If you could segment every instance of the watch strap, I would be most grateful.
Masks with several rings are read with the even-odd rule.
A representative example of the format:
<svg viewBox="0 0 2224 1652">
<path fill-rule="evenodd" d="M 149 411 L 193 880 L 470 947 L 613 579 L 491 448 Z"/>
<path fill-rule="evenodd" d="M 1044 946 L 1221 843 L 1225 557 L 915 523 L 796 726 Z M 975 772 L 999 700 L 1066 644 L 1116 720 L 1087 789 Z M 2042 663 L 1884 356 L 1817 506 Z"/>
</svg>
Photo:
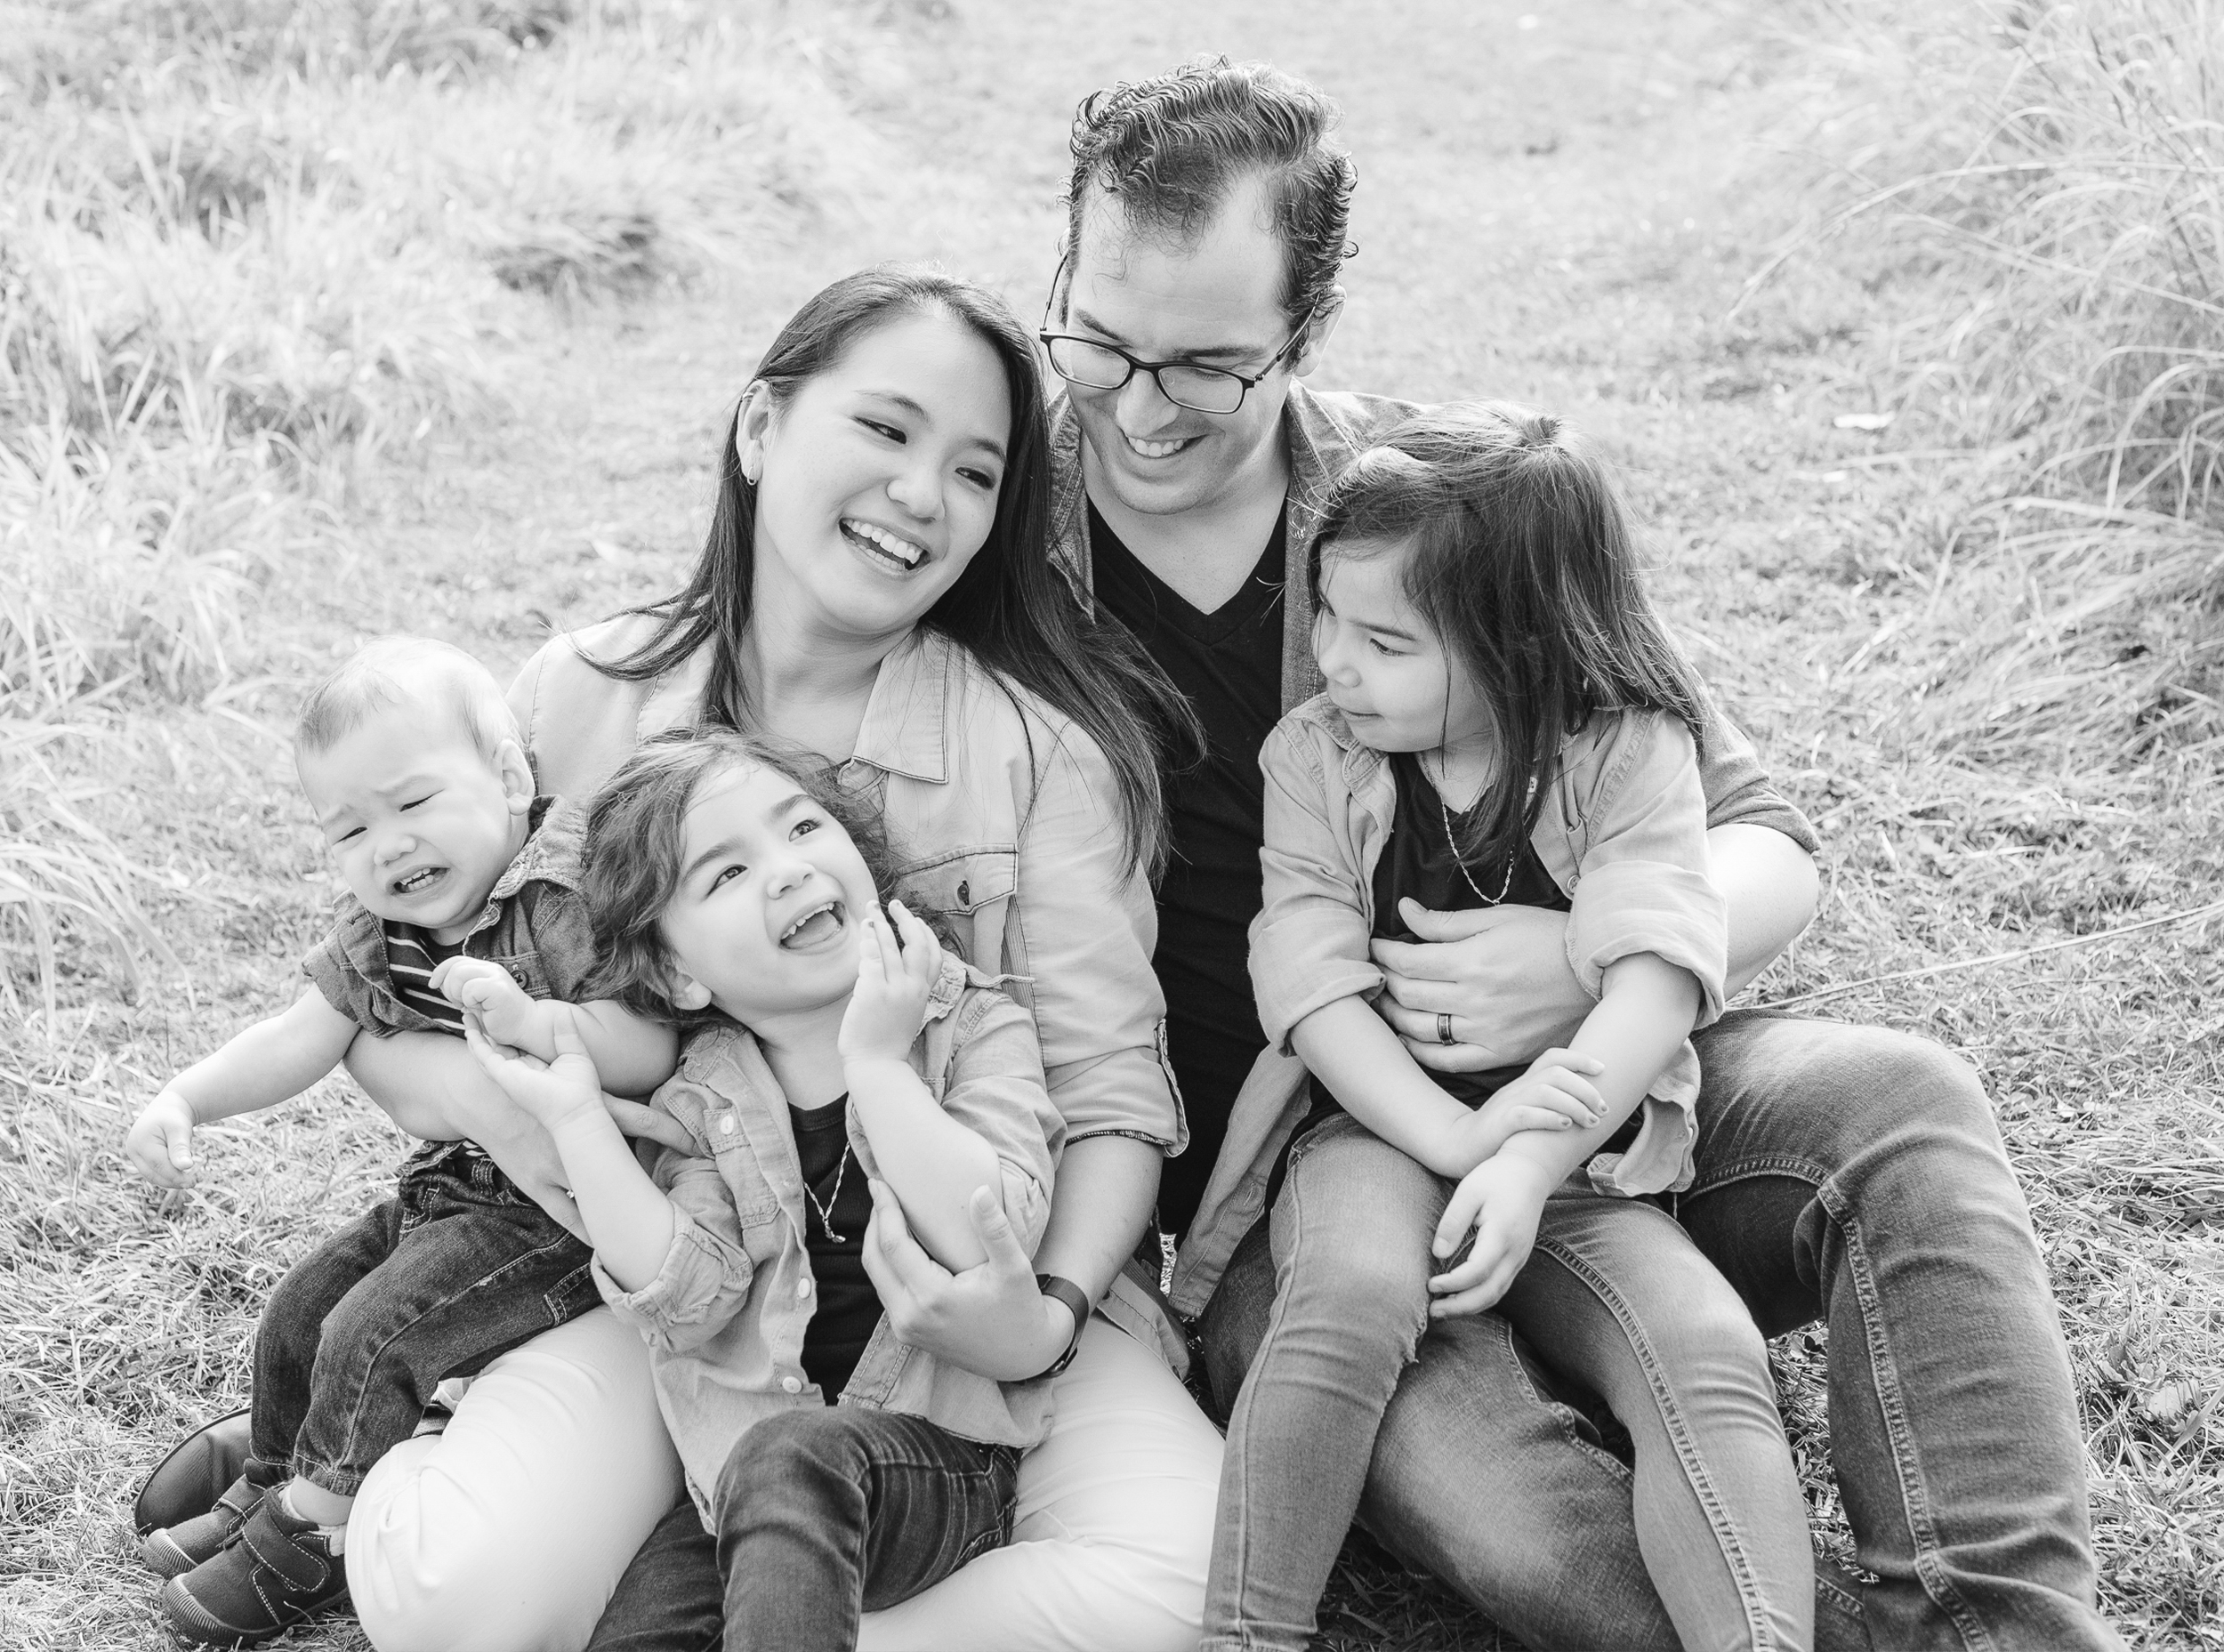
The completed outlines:
<svg viewBox="0 0 2224 1652">
<path fill-rule="evenodd" d="M 1073 1317 L 1074 1327 L 1072 1335 L 1064 1350 L 1038 1377 L 1054 1377 L 1068 1368 L 1077 1353 L 1080 1341 L 1092 1310 L 1092 1305 L 1086 1293 L 1071 1280 L 1052 1274 L 1038 1273 L 1035 1277 L 1039 1291 L 1066 1305 Z"/>
</svg>

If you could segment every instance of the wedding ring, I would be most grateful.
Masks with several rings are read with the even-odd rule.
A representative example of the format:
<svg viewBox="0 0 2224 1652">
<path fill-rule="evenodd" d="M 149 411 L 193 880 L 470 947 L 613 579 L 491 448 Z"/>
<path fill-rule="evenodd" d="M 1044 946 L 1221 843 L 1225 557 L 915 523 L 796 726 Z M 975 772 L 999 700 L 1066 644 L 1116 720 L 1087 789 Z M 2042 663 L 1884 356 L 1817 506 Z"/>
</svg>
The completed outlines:
<svg viewBox="0 0 2224 1652">
<path fill-rule="evenodd" d="M 1436 1015 L 1437 1039 L 1440 1044 L 1450 1045 L 1456 1042 L 1453 1034 L 1452 1016 L 1448 1013 L 1440 1012 Z"/>
</svg>

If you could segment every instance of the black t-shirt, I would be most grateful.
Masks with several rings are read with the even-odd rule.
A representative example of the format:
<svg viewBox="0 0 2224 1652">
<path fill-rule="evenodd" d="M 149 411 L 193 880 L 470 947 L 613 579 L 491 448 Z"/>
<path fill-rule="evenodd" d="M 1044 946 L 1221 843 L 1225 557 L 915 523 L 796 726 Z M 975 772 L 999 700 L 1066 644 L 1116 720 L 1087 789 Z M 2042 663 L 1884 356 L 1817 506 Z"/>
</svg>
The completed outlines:
<svg viewBox="0 0 2224 1652">
<path fill-rule="evenodd" d="M 1397 791 L 1392 828 L 1374 868 L 1371 884 L 1375 915 L 1371 932 L 1374 938 L 1409 942 L 1417 939 L 1404 923 L 1398 902 L 1408 898 L 1432 911 L 1459 911 L 1503 904 L 1567 913 L 1572 907 L 1526 837 L 1510 861 L 1463 865 L 1454 845 L 1473 824 L 1473 814 L 1450 811 L 1414 753 L 1399 753 L 1390 755 Z M 1479 1107 L 1527 1070 L 1527 1062 L 1465 1074 L 1428 1073 L 1444 1092 L 1471 1108 Z M 1317 1079 L 1310 1084 L 1311 1108 L 1293 1139 L 1343 1108 Z M 1635 1115 L 1600 1150 L 1621 1150 L 1633 1139 L 1640 1118 Z"/>
<path fill-rule="evenodd" d="M 806 1374 L 821 1388 L 827 1404 L 834 1404 L 853 1372 L 882 1315 L 882 1305 L 862 1263 L 863 1238 L 873 1211 L 867 1178 L 850 1150 L 846 1131 L 846 1097 L 814 1109 L 788 1108 L 807 1193 L 805 1215 L 807 1250 L 818 1299 L 805 1332 L 802 1360 Z M 821 1220 L 820 1205 L 832 1223 Z"/>
<path fill-rule="evenodd" d="M 1247 962 L 1247 927 L 1261 907 L 1263 786 L 1257 753 L 1280 714 L 1286 525 L 1281 518 L 1240 590 L 1213 614 L 1197 610 L 1134 557 L 1091 505 L 1089 514 L 1095 594 L 1187 696 L 1205 730 L 1208 754 L 1200 765 L 1166 778 L 1172 855 L 1157 894 L 1159 932 L 1154 965 L 1167 1002 L 1169 1052 L 1192 1134 L 1187 1153 L 1166 1162 L 1159 1197 L 1159 1223 L 1171 1235 L 1183 1231 L 1194 1215 L 1224 1138 L 1236 1095 L 1266 1040 L 1258 1020 Z"/>
</svg>

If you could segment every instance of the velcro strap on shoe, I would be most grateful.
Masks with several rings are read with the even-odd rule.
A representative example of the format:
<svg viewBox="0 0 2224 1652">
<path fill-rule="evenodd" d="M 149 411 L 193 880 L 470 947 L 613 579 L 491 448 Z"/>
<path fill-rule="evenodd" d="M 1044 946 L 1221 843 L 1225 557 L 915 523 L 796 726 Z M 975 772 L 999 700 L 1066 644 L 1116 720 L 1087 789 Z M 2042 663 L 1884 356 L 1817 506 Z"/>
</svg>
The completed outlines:
<svg viewBox="0 0 2224 1652">
<path fill-rule="evenodd" d="M 313 1527 L 289 1533 L 278 1529 L 274 1520 L 253 1519 L 244 1527 L 240 1538 L 258 1562 L 281 1576 L 296 1590 L 316 1592 L 327 1587 L 333 1577 L 333 1565 Z"/>
</svg>

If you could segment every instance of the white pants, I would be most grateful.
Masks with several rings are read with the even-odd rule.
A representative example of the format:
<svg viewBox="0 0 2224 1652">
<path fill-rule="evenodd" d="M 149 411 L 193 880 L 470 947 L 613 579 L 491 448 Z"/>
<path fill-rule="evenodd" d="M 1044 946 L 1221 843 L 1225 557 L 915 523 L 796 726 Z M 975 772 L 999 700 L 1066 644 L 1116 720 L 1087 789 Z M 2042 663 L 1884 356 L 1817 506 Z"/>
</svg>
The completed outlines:
<svg viewBox="0 0 2224 1652">
<path fill-rule="evenodd" d="M 634 1334 L 600 1309 L 499 1358 L 472 1383 L 443 1433 L 422 1435 L 389 1451 L 364 1483 L 348 1528 L 348 1572 L 354 1605 L 377 1652 L 580 1652 L 631 1555 L 681 1494 L 678 1464 L 655 1404 L 645 1348 Z M 1022 1461 L 1013 1542 L 898 1607 L 864 1617 L 861 1652 L 1191 1652 L 1198 1641 L 1222 1442 L 1159 1358 L 1101 1318 L 1089 1325 L 1075 1363 L 1056 1382 L 1053 1432 Z"/>
</svg>

